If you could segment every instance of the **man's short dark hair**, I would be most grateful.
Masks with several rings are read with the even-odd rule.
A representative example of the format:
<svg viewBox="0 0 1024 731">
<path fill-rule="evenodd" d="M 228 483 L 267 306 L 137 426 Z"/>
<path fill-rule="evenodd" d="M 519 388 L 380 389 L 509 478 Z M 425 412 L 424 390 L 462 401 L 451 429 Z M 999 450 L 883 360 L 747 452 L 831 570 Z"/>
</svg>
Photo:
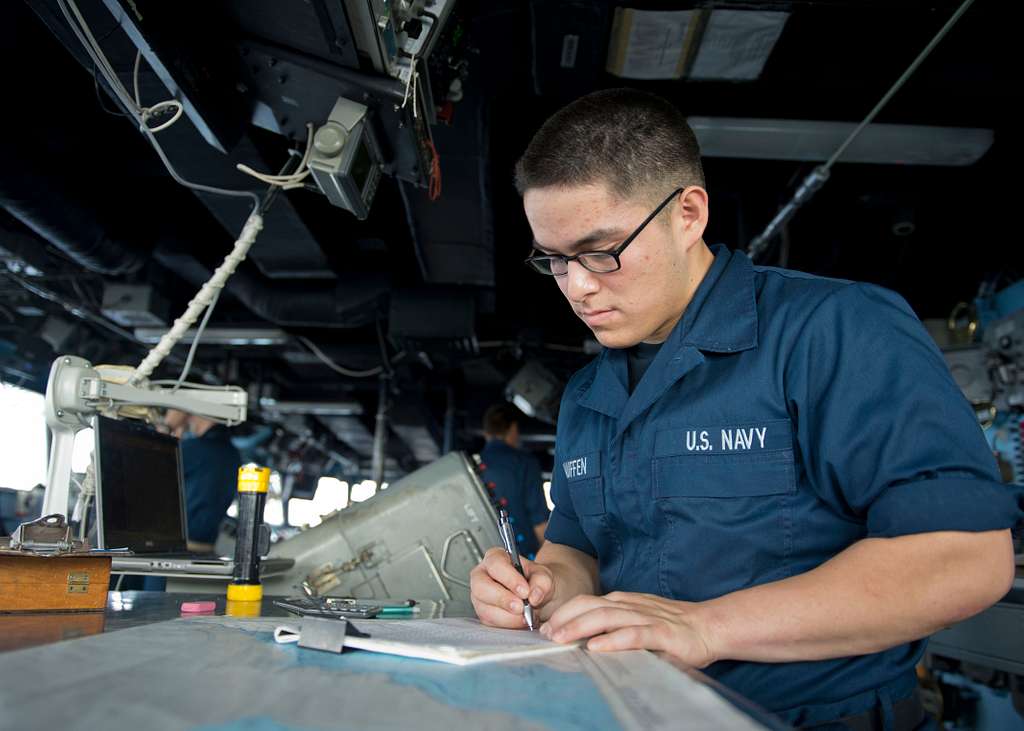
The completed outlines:
<svg viewBox="0 0 1024 731">
<path fill-rule="evenodd" d="M 504 437 L 512 426 L 519 423 L 521 419 L 521 413 L 512 403 L 501 403 L 490 406 L 485 413 L 483 421 L 484 434 L 493 437 Z"/>
<path fill-rule="evenodd" d="M 652 94 L 628 88 L 618 88 L 595 92 L 579 98 L 550 117 L 535 135 L 515 168 L 515 184 L 521 196 L 528 189 L 555 186 L 562 187 L 604 183 L 621 199 L 645 198 L 659 201 L 674 188 L 694 185 L 705 186 L 698 142 L 684 116 L 668 101 Z"/>
</svg>

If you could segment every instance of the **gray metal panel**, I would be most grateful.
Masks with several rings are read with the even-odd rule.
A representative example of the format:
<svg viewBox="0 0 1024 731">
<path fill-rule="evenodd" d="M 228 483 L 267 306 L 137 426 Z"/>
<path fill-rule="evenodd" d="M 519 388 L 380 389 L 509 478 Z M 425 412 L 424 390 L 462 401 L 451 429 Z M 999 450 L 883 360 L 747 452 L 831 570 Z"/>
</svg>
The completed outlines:
<svg viewBox="0 0 1024 731">
<path fill-rule="evenodd" d="M 279 0 L 245 0 L 244 3 L 225 3 L 222 12 L 233 20 L 241 37 L 261 38 L 355 69 L 359 69 L 359 60 L 344 9 L 340 3 L 326 0 L 306 0 L 283 2 Z"/>
<path fill-rule="evenodd" d="M 928 644 L 928 652 L 934 655 L 965 661 L 1017 674 L 1024 675 L 1024 605 L 1013 603 L 999 603 L 987 610 L 934 635 Z"/>
<path fill-rule="evenodd" d="M 293 570 L 264 581 L 264 592 L 269 595 L 301 595 L 303 580 L 318 580 L 323 592 L 335 595 L 351 594 L 368 598 L 381 596 L 468 600 L 468 575 L 483 553 L 492 546 L 500 545 L 495 512 L 471 462 L 462 453 L 452 453 L 399 480 L 370 499 L 329 516 L 321 524 L 273 546 L 270 556 L 295 559 Z M 324 580 L 328 572 L 333 570 L 335 581 Z"/>
</svg>

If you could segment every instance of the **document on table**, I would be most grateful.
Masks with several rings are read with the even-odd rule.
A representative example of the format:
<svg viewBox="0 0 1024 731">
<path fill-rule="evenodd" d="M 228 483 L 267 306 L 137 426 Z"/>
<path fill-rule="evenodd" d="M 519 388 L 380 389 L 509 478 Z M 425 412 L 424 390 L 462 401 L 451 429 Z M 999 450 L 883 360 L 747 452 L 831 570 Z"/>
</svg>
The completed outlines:
<svg viewBox="0 0 1024 731">
<path fill-rule="evenodd" d="M 437 661 L 460 665 L 468 665 L 524 658 L 533 658 L 567 651 L 578 647 L 582 642 L 563 644 L 554 643 L 536 632 L 485 627 L 477 619 L 459 618 L 428 620 L 385 620 L 349 621 L 350 625 L 366 637 L 347 635 L 344 640 L 344 647 L 382 653 Z M 301 622 L 276 627 L 275 640 L 280 643 L 298 642 Z"/>
</svg>

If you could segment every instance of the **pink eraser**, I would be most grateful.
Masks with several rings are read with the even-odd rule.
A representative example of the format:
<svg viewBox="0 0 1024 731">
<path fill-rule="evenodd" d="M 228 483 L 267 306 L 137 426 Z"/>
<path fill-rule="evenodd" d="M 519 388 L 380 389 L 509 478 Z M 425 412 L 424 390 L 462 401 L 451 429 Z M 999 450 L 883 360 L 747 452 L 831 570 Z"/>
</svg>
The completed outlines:
<svg viewBox="0 0 1024 731">
<path fill-rule="evenodd" d="M 216 610 L 216 603 L 213 601 L 196 601 L 192 602 L 183 602 L 180 607 L 180 611 L 183 613 L 191 613 L 210 612 Z"/>
</svg>

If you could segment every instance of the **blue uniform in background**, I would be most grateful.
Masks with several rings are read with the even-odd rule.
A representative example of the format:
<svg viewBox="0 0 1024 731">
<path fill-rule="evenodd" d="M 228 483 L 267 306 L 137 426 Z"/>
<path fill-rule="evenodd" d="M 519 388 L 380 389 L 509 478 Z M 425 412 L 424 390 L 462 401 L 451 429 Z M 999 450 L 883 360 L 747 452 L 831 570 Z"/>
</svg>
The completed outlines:
<svg viewBox="0 0 1024 731">
<path fill-rule="evenodd" d="M 550 517 L 543 491 L 543 484 L 540 467 L 536 459 L 525 451 L 511 446 L 499 439 L 492 439 L 487 442 L 480 455 L 485 466 L 484 479 L 486 484 L 495 483 L 491 493 L 493 500 L 509 512 L 516 535 L 519 553 L 533 560 L 539 546 L 533 526 L 546 522 Z"/>
<path fill-rule="evenodd" d="M 1016 488 L 999 483 L 995 462 L 972 411 L 952 379 L 943 358 L 913 312 L 899 296 L 879 287 L 754 266 L 744 254 L 716 245 L 714 263 L 679 322 L 632 393 L 628 390 L 627 351 L 608 349 L 573 377 L 563 394 L 552 484 L 554 508 L 545 537 L 597 557 L 602 591 L 647 592 L 679 600 L 700 601 L 810 571 L 860 539 L 946 530 L 982 531 L 1011 528 L 1021 519 L 1024 499 Z M 769 664 L 723 660 L 708 667 L 706 673 L 793 724 L 809 724 L 857 714 L 911 695 L 916 685 L 914 667 L 924 651 L 924 640 L 869 655 L 822 661 Z"/>
<path fill-rule="evenodd" d="M 182 439 L 181 446 L 189 541 L 212 544 L 216 542 L 220 524 L 237 493 L 237 475 L 241 460 L 240 454 L 230 441 L 230 432 L 225 426 L 214 425 L 201 436 Z"/>
<path fill-rule="evenodd" d="M 186 506 L 187 533 L 189 541 L 211 544 L 216 544 L 220 524 L 237 493 L 237 474 L 241 461 L 240 454 L 230 440 L 230 432 L 225 426 L 214 425 L 201 436 L 186 436 L 180 443 Z M 166 587 L 166 577 L 142 576 L 141 589 L 149 591 L 164 591 Z M 128 577 L 120 584 L 123 591 L 136 588 L 137 578 Z"/>
</svg>

